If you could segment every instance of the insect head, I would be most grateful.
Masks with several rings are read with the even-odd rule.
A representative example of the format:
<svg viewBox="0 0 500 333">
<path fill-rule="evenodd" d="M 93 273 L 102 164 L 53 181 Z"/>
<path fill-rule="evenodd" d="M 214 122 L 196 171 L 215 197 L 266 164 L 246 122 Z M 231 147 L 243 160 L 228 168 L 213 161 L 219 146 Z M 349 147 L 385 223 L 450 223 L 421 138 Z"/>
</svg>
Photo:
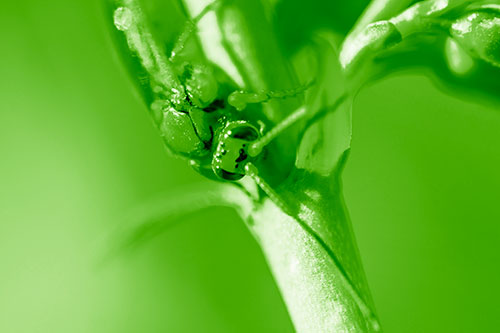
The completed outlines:
<svg viewBox="0 0 500 333">
<path fill-rule="evenodd" d="M 259 139 L 260 134 L 256 127 L 245 121 L 234 121 L 227 124 L 220 134 L 219 138 L 212 162 L 212 168 L 215 174 L 222 179 L 234 181 L 245 177 L 245 165 L 254 159 L 248 153 L 248 149 L 255 141 Z"/>
</svg>

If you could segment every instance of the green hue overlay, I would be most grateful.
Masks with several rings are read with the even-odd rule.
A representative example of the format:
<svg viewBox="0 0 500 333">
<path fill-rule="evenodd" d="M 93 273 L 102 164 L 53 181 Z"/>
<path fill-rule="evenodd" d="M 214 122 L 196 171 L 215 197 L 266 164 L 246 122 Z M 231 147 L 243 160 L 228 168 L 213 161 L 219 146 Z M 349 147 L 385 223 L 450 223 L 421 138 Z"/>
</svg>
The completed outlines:
<svg viewBox="0 0 500 333">
<path fill-rule="evenodd" d="M 177 219 L 174 226 L 123 256 L 108 256 L 111 234 L 126 222 L 146 216 L 165 217 L 164 200 L 187 189 L 203 189 L 212 185 L 180 159 L 167 154 L 137 90 L 117 56 L 110 32 L 110 19 L 98 1 L 50 2 L 29 2 L 0 4 L 0 25 L 2 33 L 0 127 L 0 332 L 292 332 L 290 318 L 261 251 L 279 246 L 279 239 L 253 239 L 238 215 L 226 207 L 211 208 L 210 196 L 180 197 L 203 209 Z M 463 34 L 456 26 L 449 34 L 457 36 L 454 43 L 446 42 L 430 66 L 444 81 L 429 80 L 422 69 L 396 74 L 363 88 L 352 103 L 353 133 L 350 156 L 343 174 L 344 194 L 370 288 L 384 332 L 451 332 L 492 331 L 499 325 L 497 299 L 500 295 L 497 262 L 500 214 L 498 210 L 500 175 L 498 92 L 491 84 L 498 70 L 490 47 L 477 47 L 480 37 Z M 366 4 L 362 1 L 336 6 L 318 0 L 306 5 L 300 1 L 268 2 L 274 11 L 276 28 L 285 55 L 291 54 L 310 37 L 306 31 L 324 27 L 346 34 Z M 406 66 L 404 56 L 387 54 L 388 63 L 367 60 L 375 78 L 383 71 Z M 172 30 L 164 38 L 171 41 L 182 31 L 184 20 L 174 15 L 165 20 Z M 256 215 L 253 232 L 279 236 L 262 215 Z M 433 41 L 425 39 L 422 54 L 436 56 Z M 287 238 L 299 237 L 303 230 L 293 220 L 288 230 L 296 230 Z M 387 19 L 404 10 L 404 6 L 366 23 Z M 469 75 L 467 55 L 482 76 Z M 483 27 L 494 20 L 488 10 L 481 22 Z M 273 271 L 279 270 L 279 263 L 268 256 Z M 366 78 L 352 75 L 355 85 Z M 312 74 L 297 73 L 301 80 Z M 457 62 L 457 53 L 466 60 Z"/>
</svg>

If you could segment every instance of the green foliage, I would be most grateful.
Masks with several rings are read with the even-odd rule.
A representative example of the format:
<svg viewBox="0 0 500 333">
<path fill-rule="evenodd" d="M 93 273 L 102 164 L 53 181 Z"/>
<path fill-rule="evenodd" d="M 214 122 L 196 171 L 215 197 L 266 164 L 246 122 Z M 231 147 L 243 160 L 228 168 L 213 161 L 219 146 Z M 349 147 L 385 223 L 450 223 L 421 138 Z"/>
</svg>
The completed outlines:
<svg viewBox="0 0 500 333">
<path fill-rule="evenodd" d="M 301 166 L 325 175 L 307 180 L 311 184 L 332 185 L 331 200 L 313 201 L 314 191 L 298 181 L 310 174 L 279 180 L 289 191 L 277 184 L 260 184 L 275 191 L 278 207 L 244 176 L 244 191 L 228 182 L 211 182 L 190 169 L 186 160 L 167 154 L 153 122 L 161 122 L 161 105 L 149 108 L 155 97 L 148 74 L 130 49 L 122 31 L 113 26 L 113 10 L 102 16 L 101 1 L 4 1 L 0 4 L 0 32 L 3 47 L 0 57 L 0 263 L 0 332 L 90 332 L 94 333 L 177 332 L 293 332 L 292 322 L 269 268 L 273 268 L 287 301 L 297 327 L 315 329 L 330 319 L 349 327 L 339 308 L 360 319 L 362 315 L 350 297 L 339 303 L 325 295 L 351 295 L 321 241 L 327 242 L 348 272 L 356 271 L 346 242 L 328 240 L 328 233 L 347 235 L 338 217 L 320 206 L 340 207 L 339 192 L 344 192 L 381 324 L 386 332 L 495 332 L 500 325 L 496 300 L 500 298 L 498 257 L 500 165 L 498 68 L 480 58 L 450 35 L 451 24 L 475 12 L 493 13 L 492 2 L 471 3 L 440 16 L 431 33 L 419 32 L 405 38 L 399 43 L 365 58 L 346 81 L 335 60 L 341 41 L 357 21 L 362 31 L 368 24 L 392 19 L 407 9 L 413 1 L 369 1 L 281 0 L 262 1 L 265 20 L 249 10 L 249 26 L 271 23 L 271 34 L 263 31 L 261 47 L 274 38 L 297 77 L 295 83 L 282 77 L 269 89 L 245 89 L 245 94 L 260 95 L 293 90 L 317 82 L 298 97 L 246 105 L 257 112 L 244 113 L 256 125 L 266 104 L 291 104 L 278 119 L 279 124 L 307 101 L 320 111 L 312 118 L 296 124 L 299 139 L 288 169 L 299 159 Z M 198 44 L 214 45 L 212 31 L 202 19 L 182 49 L 175 46 L 199 8 L 182 6 L 180 1 L 139 1 L 161 51 L 176 61 L 175 74 L 184 87 L 191 73 L 209 63 L 219 87 L 228 87 L 227 96 L 247 85 L 230 58 Z M 115 227 L 131 220 L 143 232 L 129 234 L 134 255 L 95 268 L 95 261 L 110 244 L 106 234 L 123 235 Z M 293 219 L 295 197 L 322 216 L 332 217 L 332 223 L 319 225 L 314 218 Z M 341 93 L 365 70 L 370 79 L 386 78 L 361 89 L 354 99 Z M 246 202 L 250 210 L 263 210 L 254 227 L 247 227 L 232 207 Z M 204 111 L 190 112 L 192 127 L 206 139 Z M 348 154 L 341 154 L 350 144 L 350 127 L 318 120 L 332 118 L 349 122 L 351 104 L 353 109 L 353 142 Z M 342 155 L 343 187 L 325 176 Z M 273 170 L 263 165 L 250 171 L 269 181 Z M 285 133 L 279 145 L 274 140 L 267 146 L 286 147 L 291 136 Z M 319 150 L 334 150 L 331 156 L 315 154 L 314 142 L 320 140 Z M 305 221 L 313 221 L 318 239 L 306 232 Z M 276 128 L 271 122 L 262 129 L 265 136 Z M 258 65 L 275 50 L 254 59 Z M 261 234 L 259 244 L 247 231 Z M 270 265 L 266 266 L 261 247 L 265 249 Z M 121 42 L 112 46 L 110 32 Z M 337 45 L 328 53 L 326 40 Z M 359 286 L 364 285 L 357 277 L 349 276 Z M 271 65 L 263 71 L 274 76 Z M 205 99 L 192 103 L 204 107 Z M 323 90 L 322 98 L 311 98 Z M 350 323 L 359 328 L 361 320 Z"/>
<path fill-rule="evenodd" d="M 498 101 L 496 79 L 500 73 L 496 65 L 497 30 L 496 25 L 498 9 L 496 2 L 454 1 L 420 1 L 400 12 L 396 11 L 405 2 L 393 1 L 383 8 L 375 0 L 358 21 L 342 44 L 341 59 L 349 79 L 349 83 L 354 91 L 358 91 L 365 83 L 382 78 L 393 72 L 413 70 L 425 71 L 448 93 L 462 98 L 466 97 L 482 101 L 486 98 Z M 463 22 L 472 16 L 477 16 L 480 11 L 481 22 L 475 21 L 476 27 L 470 37 L 474 34 L 475 38 L 464 38 L 458 37 L 456 29 L 458 22 Z M 394 37 L 391 45 L 385 45 L 384 40 L 390 36 L 379 32 L 383 27 Z M 382 21 L 370 23 L 382 17 Z"/>
<path fill-rule="evenodd" d="M 155 24 L 155 13 L 138 0 L 116 0 L 111 7 L 116 28 L 124 33 L 117 42 L 127 45 L 130 53 L 126 52 L 132 75 L 139 81 L 156 123 L 167 145 L 174 154 L 188 157 L 197 171 L 213 179 L 212 171 L 222 180 L 236 181 L 249 176 L 237 184 L 220 186 L 212 197 L 238 210 L 259 243 L 270 264 L 296 327 L 299 332 L 338 331 L 381 331 L 363 272 L 342 195 L 341 176 L 350 149 L 351 133 L 351 107 L 353 98 L 366 83 L 394 71 L 423 65 L 434 71 L 447 70 L 448 76 L 442 78 L 446 84 L 464 87 L 475 85 L 477 89 L 498 97 L 490 81 L 478 86 L 469 72 L 481 70 L 475 63 L 482 61 L 488 66 L 499 66 L 499 18 L 496 6 L 475 8 L 471 1 L 424 1 L 413 4 L 409 1 L 373 2 L 344 39 L 334 31 L 316 31 L 289 53 L 283 52 L 273 31 L 272 18 L 280 8 L 277 3 L 248 2 L 243 0 L 221 1 L 213 4 L 186 0 L 185 31 L 176 39 Z M 148 222 L 132 229 L 125 243 L 136 244 L 149 234 L 157 234 L 161 229 Z M 177 16 L 185 17 L 177 2 L 167 1 L 163 6 L 177 9 Z M 198 209 L 198 205 L 181 207 L 179 213 Z M 448 58 L 446 70 L 436 55 Z M 422 51 L 434 55 L 422 59 Z"/>
</svg>

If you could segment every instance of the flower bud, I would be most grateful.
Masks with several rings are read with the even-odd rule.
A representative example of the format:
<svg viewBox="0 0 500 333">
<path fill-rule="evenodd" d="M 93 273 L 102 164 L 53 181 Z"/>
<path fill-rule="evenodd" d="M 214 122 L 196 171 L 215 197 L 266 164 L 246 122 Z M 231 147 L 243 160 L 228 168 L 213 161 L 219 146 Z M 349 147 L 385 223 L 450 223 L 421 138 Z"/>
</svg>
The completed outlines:
<svg viewBox="0 0 500 333">
<path fill-rule="evenodd" d="M 500 67 L 500 12 L 491 10 L 493 11 L 477 11 L 466 15 L 457 20 L 451 25 L 450 34 L 461 46 L 473 56 L 481 59 L 495 66 Z"/>
<path fill-rule="evenodd" d="M 450 37 L 446 39 L 445 46 L 445 52 L 447 63 L 449 68 L 455 75 L 460 76 L 464 76 L 472 72 L 475 66 L 475 61 L 468 52 L 463 49 L 453 38 Z"/>
</svg>

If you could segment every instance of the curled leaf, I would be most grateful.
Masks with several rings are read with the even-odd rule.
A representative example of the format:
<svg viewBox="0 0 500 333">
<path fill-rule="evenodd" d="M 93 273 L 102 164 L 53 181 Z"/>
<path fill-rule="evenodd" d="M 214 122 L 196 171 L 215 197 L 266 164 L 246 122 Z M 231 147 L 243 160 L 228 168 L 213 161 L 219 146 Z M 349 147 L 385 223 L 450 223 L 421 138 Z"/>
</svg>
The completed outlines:
<svg viewBox="0 0 500 333">
<path fill-rule="evenodd" d="M 349 40 L 349 43 L 345 44 L 340 55 L 340 61 L 343 67 L 345 68 L 349 66 L 354 67 L 357 61 L 375 53 L 390 47 L 400 42 L 402 38 L 401 34 L 394 24 L 388 21 L 378 21 L 380 22 L 371 23 L 353 38 Z"/>
</svg>

